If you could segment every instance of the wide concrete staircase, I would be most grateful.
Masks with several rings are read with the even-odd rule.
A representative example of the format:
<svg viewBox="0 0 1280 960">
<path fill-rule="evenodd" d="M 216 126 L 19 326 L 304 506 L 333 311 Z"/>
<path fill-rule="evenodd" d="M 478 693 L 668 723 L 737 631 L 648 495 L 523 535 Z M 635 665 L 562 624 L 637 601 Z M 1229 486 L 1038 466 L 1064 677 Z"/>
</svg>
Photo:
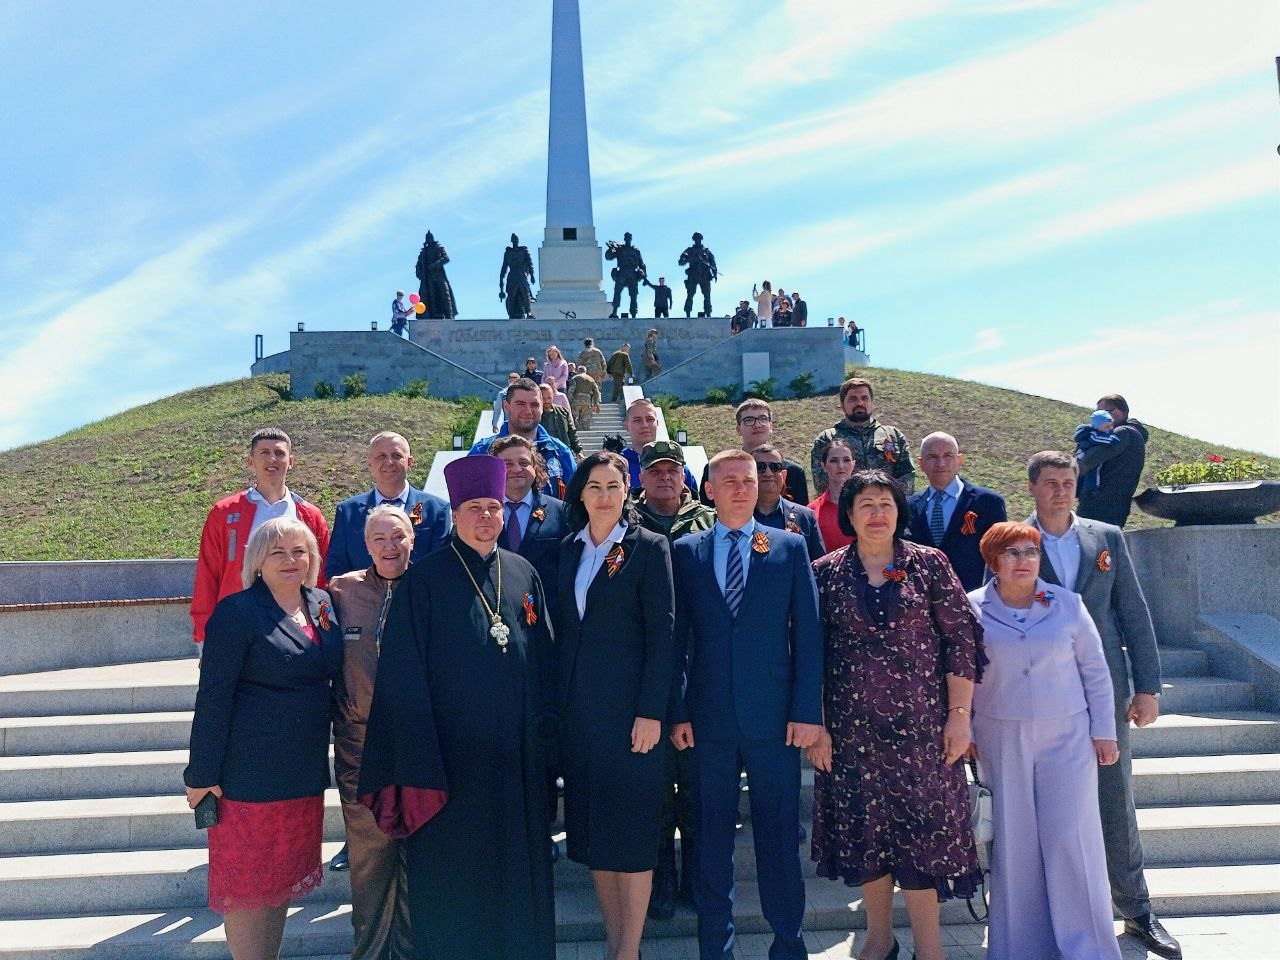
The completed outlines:
<svg viewBox="0 0 1280 960">
<path fill-rule="evenodd" d="M 622 426 L 623 420 L 623 411 L 619 403 L 601 402 L 600 411 L 592 416 L 590 426 L 584 429 L 579 425 L 578 432 L 578 440 L 584 452 L 590 452 L 602 449 L 605 436 L 621 435 L 625 443 L 627 436 Z M 606 397 L 611 387 L 607 381 L 603 389 Z"/>
<path fill-rule="evenodd" d="M 91 611 L 102 645 L 77 644 L 80 667 L 52 669 L 67 658 L 50 642 L 47 667 L 0 678 L 0 960 L 223 958 L 229 956 L 219 918 L 206 908 L 206 838 L 195 828 L 180 789 L 198 671 L 189 657 L 185 610 L 174 604 L 152 612 L 109 608 Z M 1155 910 L 1166 916 L 1280 911 L 1280 716 L 1256 710 L 1253 685 L 1211 676 L 1203 653 L 1188 649 L 1164 648 L 1167 683 L 1160 722 L 1136 733 L 1135 784 Z M 337 956 L 351 948 L 348 874 L 326 873 L 323 886 L 296 906 L 287 926 L 283 954 L 294 957 Z M 558 937 L 563 941 L 600 940 L 603 932 L 586 870 L 562 861 L 556 868 Z M 809 929 L 847 930 L 860 922 L 858 890 L 813 877 L 805 843 Z M 0 611 L 0 633 L 5 644 L 39 648 L 40 639 L 64 635 L 63 623 L 85 611 L 51 608 L 12 615 Z M 740 886 L 737 911 L 743 933 L 766 930 L 755 887 L 749 812 L 744 802 L 737 863 Z M 344 833 L 335 793 L 326 796 L 325 858 L 337 851 Z M 671 922 L 648 924 L 648 937 L 686 936 L 694 932 L 694 915 L 682 910 Z M 962 902 L 944 905 L 944 923 L 968 919 Z M 804 819 L 812 792 L 812 770 L 805 772 Z"/>
</svg>

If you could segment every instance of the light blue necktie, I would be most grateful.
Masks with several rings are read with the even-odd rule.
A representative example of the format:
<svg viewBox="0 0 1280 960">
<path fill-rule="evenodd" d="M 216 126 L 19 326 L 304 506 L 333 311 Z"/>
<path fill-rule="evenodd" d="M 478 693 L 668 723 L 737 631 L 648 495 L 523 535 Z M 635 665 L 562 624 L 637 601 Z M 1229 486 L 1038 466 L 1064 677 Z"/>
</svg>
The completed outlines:
<svg viewBox="0 0 1280 960">
<path fill-rule="evenodd" d="M 932 538 L 935 546 L 940 546 L 945 535 L 945 526 L 943 520 L 943 500 L 946 495 L 945 491 L 936 490 L 934 494 L 929 524 Z"/>
<path fill-rule="evenodd" d="M 729 552 L 727 560 L 725 583 L 725 599 L 732 616 L 736 618 L 742 602 L 744 590 L 744 576 L 743 563 L 740 551 L 737 545 L 744 533 L 740 530 L 730 530 L 727 535 L 729 540 Z"/>
</svg>

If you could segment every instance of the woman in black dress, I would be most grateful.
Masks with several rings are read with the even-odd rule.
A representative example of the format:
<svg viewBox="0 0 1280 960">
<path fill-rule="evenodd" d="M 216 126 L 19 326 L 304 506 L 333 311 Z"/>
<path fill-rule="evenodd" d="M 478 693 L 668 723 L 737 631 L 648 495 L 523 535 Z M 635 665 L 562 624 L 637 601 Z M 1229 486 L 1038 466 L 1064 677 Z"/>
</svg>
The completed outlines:
<svg viewBox="0 0 1280 960">
<path fill-rule="evenodd" d="M 673 676 L 673 584 L 667 539 L 643 529 L 628 502 L 629 470 L 625 459 L 608 451 L 589 455 L 576 470 L 566 498 L 571 527 L 578 532 L 561 542 L 556 629 L 559 651 L 559 689 L 568 858 L 589 866 L 604 918 L 608 960 L 637 960 L 659 844 L 664 739 L 663 728 Z"/>
</svg>

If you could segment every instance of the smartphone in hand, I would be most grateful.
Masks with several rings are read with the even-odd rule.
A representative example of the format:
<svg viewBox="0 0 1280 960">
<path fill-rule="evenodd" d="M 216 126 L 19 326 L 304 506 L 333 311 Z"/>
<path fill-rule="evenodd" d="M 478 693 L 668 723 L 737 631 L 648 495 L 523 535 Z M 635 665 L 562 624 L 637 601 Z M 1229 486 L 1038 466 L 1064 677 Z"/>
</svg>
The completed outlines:
<svg viewBox="0 0 1280 960">
<path fill-rule="evenodd" d="M 217 798 L 213 792 L 207 792 L 194 809 L 195 826 L 200 830 L 206 829 L 218 823 L 217 804 Z"/>
</svg>

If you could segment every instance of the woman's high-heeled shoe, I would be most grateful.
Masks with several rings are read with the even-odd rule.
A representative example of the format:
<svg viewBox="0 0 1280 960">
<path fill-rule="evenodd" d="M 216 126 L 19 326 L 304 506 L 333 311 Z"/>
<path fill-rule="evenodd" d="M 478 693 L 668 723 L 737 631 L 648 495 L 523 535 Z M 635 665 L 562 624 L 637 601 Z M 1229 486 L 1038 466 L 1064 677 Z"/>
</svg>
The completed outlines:
<svg viewBox="0 0 1280 960">
<path fill-rule="evenodd" d="M 899 960 L 900 945 L 895 936 L 891 949 L 885 956 L 884 960 Z"/>
</svg>

